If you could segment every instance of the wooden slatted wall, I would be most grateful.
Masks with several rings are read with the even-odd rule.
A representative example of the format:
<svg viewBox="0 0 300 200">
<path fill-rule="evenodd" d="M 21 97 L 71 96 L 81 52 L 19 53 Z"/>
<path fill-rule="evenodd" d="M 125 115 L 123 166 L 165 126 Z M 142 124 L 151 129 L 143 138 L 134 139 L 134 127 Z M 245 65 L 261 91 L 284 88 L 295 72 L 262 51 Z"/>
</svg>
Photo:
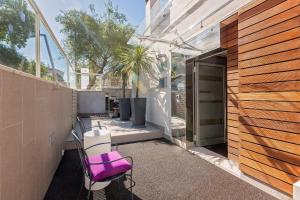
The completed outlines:
<svg viewBox="0 0 300 200">
<path fill-rule="evenodd" d="M 221 47 L 228 50 L 227 55 L 227 122 L 228 154 L 228 158 L 237 162 L 239 161 L 238 158 L 239 154 L 240 142 L 238 129 L 239 123 L 239 118 L 238 111 L 239 103 L 237 98 L 239 91 L 239 86 L 238 88 L 239 83 L 238 62 L 238 15 L 236 14 L 221 22 Z"/>
<path fill-rule="evenodd" d="M 291 195 L 292 193 L 292 184 L 300 179 L 300 0 L 260 0 L 246 7 L 239 12 L 238 27 L 238 33 L 239 87 L 239 110 L 240 120 L 239 132 L 241 140 L 240 158 L 239 158 L 241 171 L 262 181 Z"/>
</svg>

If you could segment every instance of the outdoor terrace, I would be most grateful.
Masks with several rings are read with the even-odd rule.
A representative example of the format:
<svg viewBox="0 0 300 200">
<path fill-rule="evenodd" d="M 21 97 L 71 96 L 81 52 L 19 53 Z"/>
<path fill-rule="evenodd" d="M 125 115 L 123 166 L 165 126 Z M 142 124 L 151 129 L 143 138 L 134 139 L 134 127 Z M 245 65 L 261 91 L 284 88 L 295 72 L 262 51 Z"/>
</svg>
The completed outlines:
<svg viewBox="0 0 300 200">
<path fill-rule="evenodd" d="M 180 200 L 185 199 L 194 200 L 222 200 L 226 199 L 235 200 L 247 199 L 260 200 L 270 200 L 274 198 L 258 189 L 230 174 L 220 169 L 212 164 L 189 152 L 163 139 L 153 140 L 119 145 L 118 150 L 124 155 L 129 155 L 133 157 L 134 163 L 133 178 L 136 184 L 133 190 L 135 200 L 156 200 L 167 199 Z M 76 150 L 68 150 L 65 153 L 52 181 L 45 198 L 47 200 L 63 200 L 86 199 L 87 192 L 84 188 L 80 191 L 82 180 L 82 171 L 79 164 L 80 162 Z M 121 200 L 130 199 L 129 191 L 125 189 L 123 183 L 119 189 L 116 182 L 110 185 L 104 190 L 94 192 L 94 199 Z"/>
</svg>

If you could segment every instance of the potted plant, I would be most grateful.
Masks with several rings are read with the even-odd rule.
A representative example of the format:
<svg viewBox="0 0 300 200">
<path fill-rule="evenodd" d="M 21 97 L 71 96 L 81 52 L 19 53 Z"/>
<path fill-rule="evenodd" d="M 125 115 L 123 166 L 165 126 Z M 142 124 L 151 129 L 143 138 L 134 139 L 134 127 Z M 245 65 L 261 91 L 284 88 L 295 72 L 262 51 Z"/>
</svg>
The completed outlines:
<svg viewBox="0 0 300 200">
<path fill-rule="evenodd" d="M 121 121 L 126 121 L 130 120 L 131 112 L 131 107 L 130 98 L 126 98 L 126 88 L 128 84 L 129 73 L 125 70 L 125 66 L 116 61 L 120 60 L 116 58 L 115 57 L 115 62 L 117 62 L 117 64 L 113 65 L 114 66 L 110 67 L 107 73 L 108 77 L 117 77 L 121 79 L 122 81 L 122 98 L 117 99 L 119 100 L 120 118 Z"/>
<path fill-rule="evenodd" d="M 146 74 L 150 72 L 153 61 L 153 58 L 149 55 L 148 50 L 149 49 L 141 45 L 136 45 L 138 46 L 133 46 L 132 48 L 128 48 L 121 52 L 120 55 L 121 62 L 124 66 L 122 70 L 126 75 L 130 74 L 134 79 L 135 84 L 136 88 L 135 97 L 131 99 L 131 111 L 132 117 L 131 115 L 132 124 L 135 126 L 143 126 L 145 125 L 146 103 L 146 98 L 143 98 L 139 96 L 141 86 L 140 75 L 141 73 Z"/>
</svg>

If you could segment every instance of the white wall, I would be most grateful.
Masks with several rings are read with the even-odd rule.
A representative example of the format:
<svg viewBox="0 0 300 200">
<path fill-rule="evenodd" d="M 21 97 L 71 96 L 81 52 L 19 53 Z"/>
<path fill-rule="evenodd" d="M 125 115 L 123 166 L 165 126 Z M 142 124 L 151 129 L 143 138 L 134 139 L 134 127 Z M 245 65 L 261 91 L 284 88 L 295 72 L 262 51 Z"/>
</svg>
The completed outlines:
<svg viewBox="0 0 300 200">
<path fill-rule="evenodd" d="M 182 40 L 187 41 L 207 29 L 228 17 L 235 12 L 242 6 L 252 1 L 253 0 L 211 0 L 207 1 L 203 0 L 173 0 L 170 10 L 170 17 L 166 17 L 166 20 L 170 20 L 170 27 L 166 27 L 167 33 L 157 34 L 149 37 L 158 37 L 158 39 L 163 39 L 171 41 L 177 41 L 178 44 L 182 44 Z M 147 41 L 143 40 L 143 44 L 150 47 L 152 51 L 156 51 L 162 54 L 166 54 L 168 59 L 167 80 L 167 88 L 162 89 L 152 88 L 150 83 L 156 78 L 150 78 L 142 76 L 142 80 L 145 86 L 141 92 L 141 96 L 147 97 L 147 107 L 146 120 L 148 121 L 164 127 L 166 135 L 171 137 L 171 77 L 170 78 L 171 70 L 171 51 L 178 50 L 172 45 L 159 42 Z M 225 3 L 228 2 L 224 7 L 213 14 L 209 18 L 204 18 L 211 13 L 210 9 L 213 6 L 217 8 L 221 3 Z M 180 15 L 186 14 L 187 11 L 193 11 L 185 17 L 181 18 Z M 202 28 L 200 24 L 197 24 L 199 19 L 204 19 Z M 161 74 L 156 70 L 154 77 L 158 78 Z M 201 54 L 200 51 L 194 51 L 193 53 Z M 133 97 L 135 93 L 133 88 Z M 176 22 L 176 27 L 173 23 Z"/>
<path fill-rule="evenodd" d="M 156 54 L 166 55 L 167 65 L 163 74 L 158 72 L 157 65 L 158 60 L 156 59 L 154 54 L 153 54 L 155 62 L 152 67 L 152 75 L 146 75 L 141 73 L 140 77 L 141 83 L 141 87 L 139 95 L 141 97 L 147 97 L 146 120 L 147 121 L 165 128 L 164 135 L 171 136 L 170 124 L 171 122 L 171 81 L 170 74 L 171 70 L 170 57 L 171 55 L 166 45 L 160 45 L 158 46 L 154 44 L 152 47 L 152 52 L 160 48 L 159 53 L 157 50 Z M 158 88 L 158 80 L 163 77 L 167 77 L 165 88 Z M 132 97 L 135 97 L 135 86 L 133 83 Z"/>
</svg>

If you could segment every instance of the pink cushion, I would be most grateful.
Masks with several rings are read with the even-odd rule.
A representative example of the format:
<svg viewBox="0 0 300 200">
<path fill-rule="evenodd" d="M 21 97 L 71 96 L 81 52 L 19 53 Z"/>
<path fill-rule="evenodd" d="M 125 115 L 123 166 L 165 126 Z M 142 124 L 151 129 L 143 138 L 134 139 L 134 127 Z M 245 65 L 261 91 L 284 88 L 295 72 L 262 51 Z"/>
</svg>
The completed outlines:
<svg viewBox="0 0 300 200">
<path fill-rule="evenodd" d="M 110 163 L 106 164 L 102 164 L 92 165 L 92 163 L 96 163 L 105 162 L 116 160 L 122 158 L 122 156 L 117 151 L 113 151 L 111 152 L 102 154 L 94 156 L 92 156 L 88 158 L 90 165 L 90 171 L 93 176 L 92 180 L 95 181 L 99 181 L 112 176 L 123 173 L 131 169 L 132 167 L 130 163 L 125 159 L 123 159 Z"/>
</svg>

